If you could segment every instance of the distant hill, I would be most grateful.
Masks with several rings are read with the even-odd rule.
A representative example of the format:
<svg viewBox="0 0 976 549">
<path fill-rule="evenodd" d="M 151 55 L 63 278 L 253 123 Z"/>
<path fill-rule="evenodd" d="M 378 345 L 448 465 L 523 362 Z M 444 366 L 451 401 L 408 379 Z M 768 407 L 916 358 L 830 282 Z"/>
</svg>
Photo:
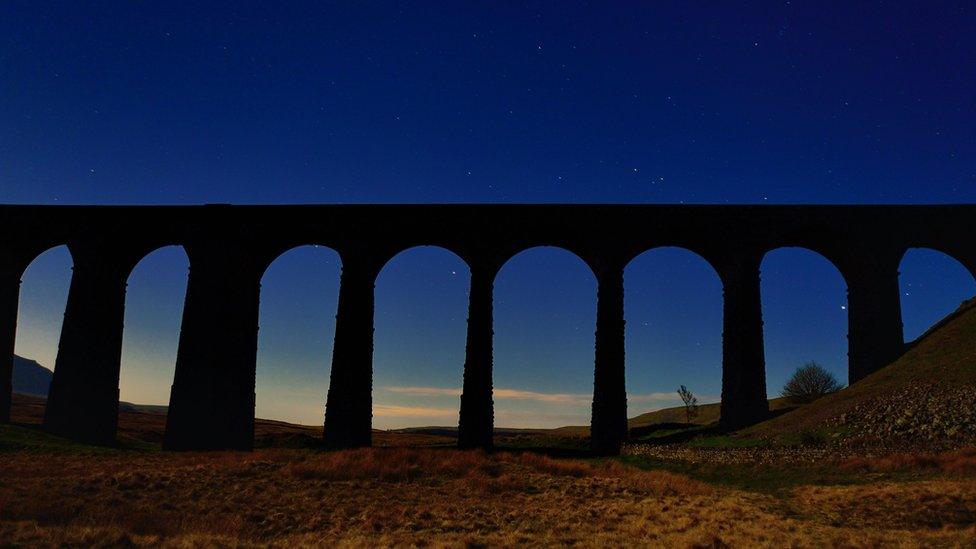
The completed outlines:
<svg viewBox="0 0 976 549">
<path fill-rule="evenodd" d="M 47 397 L 51 380 L 54 373 L 34 360 L 14 355 L 13 362 L 13 392 L 25 395 Z M 120 410 L 124 411 L 163 414 L 167 413 L 167 405 L 154 405 L 136 404 L 120 401 Z"/>
<path fill-rule="evenodd" d="M 168 410 L 168 405 L 159 405 L 137 404 L 124 401 L 119 401 L 119 410 L 129 412 L 137 412 L 153 414 L 166 414 Z"/>
<path fill-rule="evenodd" d="M 628 426 L 631 430 L 652 426 L 663 426 L 686 425 L 685 407 L 679 406 L 644 413 L 629 419 Z M 553 428 L 519 428 L 495 427 L 494 432 L 495 436 L 515 437 L 520 436 L 538 436 L 585 437 L 589 436 L 589 426 L 578 425 Z M 389 430 L 394 433 L 435 435 L 457 437 L 457 426 L 426 426 L 424 427 L 410 427 Z M 703 404 L 698 407 L 699 412 L 689 425 L 709 425 L 719 421 L 720 403 Z M 781 397 L 768 400 L 770 412 L 784 413 L 796 407 L 786 399 Z"/>
<path fill-rule="evenodd" d="M 388 431 L 392 433 L 435 435 L 442 436 L 457 437 L 458 428 L 455 426 L 427 426 L 423 427 L 412 427 L 392 429 Z M 517 428 L 495 427 L 493 431 L 496 436 L 515 436 L 538 435 L 547 435 L 552 434 L 563 429 L 569 429 L 572 427 L 563 427 L 554 429 L 538 428 Z"/>
<path fill-rule="evenodd" d="M 867 441 L 910 440 L 917 443 L 964 442 L 976 439 L 976 366 L 976 298 L 966 302 L 910 345 L 906 353 L 893 363 L 845 389 L 773 419 L 744 430 L 742 434 L 774 439 L 784 438 L 806 431 L 818 431 L 831 437 L 856 438 Z"/>
<path fill-rule="evenodd" d="M 53 372 L 33 360 L 16 355 L 13 356 L 13 392 L 30 395 L 46 397 L 48 393 L 49 387 L 53 374 Z"/>
</svg>

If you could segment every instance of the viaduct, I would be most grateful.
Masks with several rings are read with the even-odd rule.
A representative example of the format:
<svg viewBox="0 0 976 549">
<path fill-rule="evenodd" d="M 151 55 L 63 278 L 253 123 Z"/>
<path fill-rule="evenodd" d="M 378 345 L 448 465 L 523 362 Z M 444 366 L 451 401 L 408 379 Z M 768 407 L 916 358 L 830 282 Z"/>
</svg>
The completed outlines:
<svg viewBox="0 0 976 549">
<path fill-rule="evenodd" d="M 724 303 L 721 422 L 731 428 L 760 420 L 767 412 L 759 268 L 765 253 L 781 247 L 801 247 L 820 253 L 838 268 L 848 287 L 849 335 L 849 381 L 853 383 L 892 361 L 904 350 L 897 268 L 905 251 L 916 246 L 935 249 L 954 257 L 976 276 L 976 205 L 930 206 L 758 206 L 570 205 L 46 206 L 0 206 L 0 421 L 9 421 L 12 365 L 20 279 L 32 259 L 51 247 L 67 244 L 74 266 L 44 422 L 49 431 L 87 442 L 109 444 L 115 440 L 126 284 L 130 272 L 143 256 L 162 246 L 181 245 L 188 253 L 190 269 L 163 448 L 175 450 L 250 449 L 253 443 L 256 359 L 260 281 L 267 266 L 280 254 L 298 245 L 317 244 L 338 251 L 342 267 L 333 356 L 323 432 L 326 445 L 339 448 L 371 444 L 371 414 L 374 280 L 385 263 L 400 251 L 423 244 L 446 248 L 465 260 L 471 271 L 467 336 L 459 424 L 459 444 L 463 447 L 491 447 L 493 425 L 492 374 L 493 280 L 504 262 L 521 251 L 536 246 L 558 246 L 578 255 L 593 271 L 598 285 L 591 433 L 594 452 L 616 453 L 627 434 L 624 353 L 623 271 L 630 260 L 648 249 L 666 246 L 683 247 L 700 255 L 715 269 L 723 284 Z"/>
</svg>

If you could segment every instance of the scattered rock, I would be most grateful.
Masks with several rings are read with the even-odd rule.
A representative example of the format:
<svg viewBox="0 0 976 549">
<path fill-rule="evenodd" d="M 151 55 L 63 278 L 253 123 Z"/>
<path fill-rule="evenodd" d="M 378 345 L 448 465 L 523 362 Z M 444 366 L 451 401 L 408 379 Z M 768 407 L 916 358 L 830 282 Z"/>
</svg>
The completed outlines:
<svg viewBox="0 0 976 549">
<path fill-rule="evenodd" d="M 828 426 L 844 427 L 852 436 L 885 438 L 898 437 L 918 438 L 928 442 L 976 439 L 976 403 L 971 386 L 955 387 L 942 383 L 931 383 L 923 385 L 916 384 L 861 403 L 829 422 Z"/>
</svg>

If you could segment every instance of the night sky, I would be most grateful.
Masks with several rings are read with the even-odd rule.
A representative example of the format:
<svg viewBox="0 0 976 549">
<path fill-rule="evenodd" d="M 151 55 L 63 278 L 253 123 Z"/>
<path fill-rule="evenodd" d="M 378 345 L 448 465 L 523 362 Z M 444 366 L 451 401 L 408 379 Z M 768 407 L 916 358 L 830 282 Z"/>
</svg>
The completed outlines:
<svg viewBox="0 0 976 549">
<path fill-rule="evenodd" d="M 14 1 L 0 4 L 0 203 L 87 204 L 538 202 L 703 203 L 976 203 L 976 8 L 958 2 L 758 3 L 516 3 L 159 3 Z M 496 282 L 495 356 L 496 424 L 508 426 L 587 424 L 592 383 L 595 280 L 583 262 L 561 249 L 541 248 L 522 253 L 504 267 Z M 374 426 L 456 424 L 464 342 L 469 270 L 445 249 L 417 248 L 397 256 L 379 275 L 376 290 Z M 626 269 L 627 373 L 630 415 L 678 402 L 674 390 L 683 383 L 708 402 L 720 395 L 721 284 L 704 260 L 682 249 L 658 249 L 640 256 Z M 258 416 L 320 424 L 328 381 L 340 261 L 330 249 L 307 247 L 288 252 L 271 266 L 263 281 L 258 366 Z M 807 361 L 817 360 L 846 382 L 846 303 L 844 282 L 832 265 L 814 252 L 786 248 L 769 253 L 762 265 L 768 392 L 776 396 L 790 372 Z M 121 385 L 122 399 L 144 403 L 168 402 L 188 263 L 183 250 L 161 248 L 138 264 L 129 281 Z M 16 352 L 52 368 L 72 261 L 61 247 L 39 257 L 24 275 Z M 957 262 L 933 250 L 915 250 L 901 264 L 906 339 L 914 338 L 976 291 L 976 283 Z"/>
</svg>

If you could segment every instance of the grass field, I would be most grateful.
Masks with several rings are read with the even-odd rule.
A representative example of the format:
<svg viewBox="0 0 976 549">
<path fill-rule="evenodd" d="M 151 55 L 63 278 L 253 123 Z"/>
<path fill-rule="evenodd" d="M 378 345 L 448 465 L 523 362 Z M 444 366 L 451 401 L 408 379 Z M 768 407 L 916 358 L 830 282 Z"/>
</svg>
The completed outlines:
<svg viewBox="0 0 976 549">
<path fill-rule="evenodd" d="M 71 546 L 434 545 L 550 545 L 700 547 L 817 546 L 973 547 L 976 536 L 976 421 L 976 307 L 971 302 L 920 340 L 899 361 L 847 389 L 738 433 L 717 432 L 707 407 L 696 425 L 683 424 L 672 410 L 632 419 L 631 427 L 644 428 L 616 459 L 586 457 L 585 429 L 499 431 L 496 453 L 454 450 L 454 431 L 438 428 L 374 432 L 375 448 L 332 452 L 319 448 L 320 428 L 257 420 L 255 452 L 165 453 L 158 449 L 166 417 L 158 411 L 131 409 L 120 411 L 119 447 L 97 448 L 73 443 L 40 431 L 44 399 L 16 395 L 12 425 L 0 425 L 0 545 Z M 786 409 L 787 403 L 774 400 L 774 408 Z"/>
<path fill-rule="evenodd" d="M 263 448 L 254 452 L 165 453 L 146 443 L 107 449 L 79 445 L 41 432 L 35 425 L 0 425 L 0 541 L 28 546 L 207 545 L 461 545 L 465 544 L 638 545 L 703 547 L 740 546 L 970 546 L 976 534 L 976 449 L 936 455 L 839 456 L 824 446 L 736 446 L 713 436 L 707 444 L 632 446 L 618 459 L 558 459 L 532 450 L 499 452 L 459 451 L 410 435 L 386 434 L 387 447 L 336 452 L 304 448 Z"/>
<path fill-rule="evenodd" d="M 833 476 L 823 476 L 823 467 L 711 464 L 708 469 L 666 460 L 633 456 L 615 460 L 556 459 L 532 452 L 487 454 L 435 448 L 380 448 L 335 452 L 295 449 L 263 449 L 250 453 L 166 453 L 142 450 L 93 449 L 38 434 L 35 429 L 7 426 L 0 433 L 4 441 L 18 440 L 19 447 L 0 453 L 0 539 L 22 545 L 174 545 L 302 544 L 373 545 L 549 544 L 702 546 L 745 545 L 836 545 L 969 546 L 976 537 L 976 451 L 921 462 L 893 459 L 836 462 Z M 751 486 L 742 481 L 765 469 L 766 482 Z"/>
</svg>

